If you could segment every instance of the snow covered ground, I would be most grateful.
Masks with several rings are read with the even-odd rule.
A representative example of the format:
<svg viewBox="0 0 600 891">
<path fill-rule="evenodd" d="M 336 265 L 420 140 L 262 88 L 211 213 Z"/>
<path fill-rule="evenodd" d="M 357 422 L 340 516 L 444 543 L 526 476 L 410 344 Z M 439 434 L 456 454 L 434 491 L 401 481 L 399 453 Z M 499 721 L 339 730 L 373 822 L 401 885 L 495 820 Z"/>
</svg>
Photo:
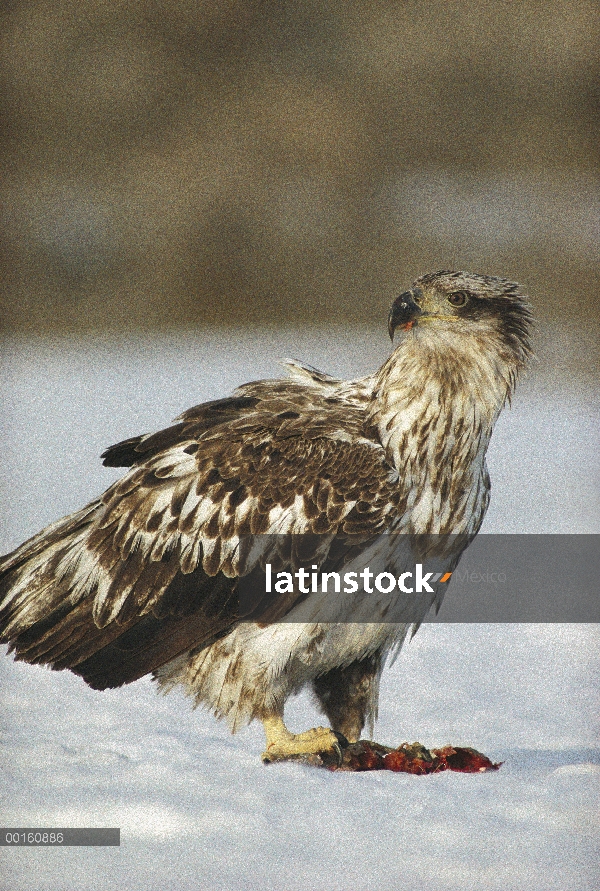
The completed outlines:
<svg viewBox="0 0 600 891">
<path fill-rule="evenodd" d="M 599 629 L 589 625 L 424 625 L 384 677 L 376 739 L 389 745 L 418 739 L 426 745 L 471 745 L 506 763 L 497 774 L 417 777 L 387 773 L 331 774 L 295 765 L 261 765 L 262 729 L 253 725 L 236 737 L 177 693 L 159 698 L 148 678 L 116 691 L 93 692 L 77 677 L 1 659 L 2 787 L 0 793 L 1 826 L 119 826 L 121 848 L 0 849 L 0 888 L 15 891 L 64 891 L 93 889 L 305 889 L 323 886 L 340 891 L 371 889 L 590 891 L 600 886 L 597 852 L 600 761 L 597 732 L 600 676 Z M 187 406 L 224 395 L 246 379 L 279 374 L 273 358 L 290 354 L 342 376 L 364 373 L 379 364 L 388 350 L 383 329 L 371 332 L 335 329 L 329 331 L 201 332 L 196 336 L 128 341 L 15 341 L 4 342 L 0 484 L 2 488 L 0 551 L 8 550 L 49 522 L 91 500 L 119 474 L 100 466 L 97 455 L 111 442 L 164 425 Z M 592 385 L 569 374 L 575 341 L 563 327 L 560 342 L 540 341 L 540 361 L 499 423 L 488 457 L 494 487 L 485 532 L 598 532 L 597 403 Z M 287 722 L 298 731 L 314 724 L 316 717 L 308 695 L 290 702 Z"/>
</svg>

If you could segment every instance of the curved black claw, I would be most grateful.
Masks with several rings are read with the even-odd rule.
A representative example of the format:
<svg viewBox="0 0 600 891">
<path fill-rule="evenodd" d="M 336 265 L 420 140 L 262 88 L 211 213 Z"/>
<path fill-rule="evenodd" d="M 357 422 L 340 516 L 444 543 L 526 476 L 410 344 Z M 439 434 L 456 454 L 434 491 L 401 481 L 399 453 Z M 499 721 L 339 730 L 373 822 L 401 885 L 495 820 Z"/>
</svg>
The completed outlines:
<svg viewBox="0 0 600 891">
<path fill-rule="evenodd" d="M 333 747 L 333 751 L 335 752 L 336 756 L 337 766 L 341 768 L 343 761 L 343 755 L 341 746 L 339 742 L 336 742 Z"/>
</svg>

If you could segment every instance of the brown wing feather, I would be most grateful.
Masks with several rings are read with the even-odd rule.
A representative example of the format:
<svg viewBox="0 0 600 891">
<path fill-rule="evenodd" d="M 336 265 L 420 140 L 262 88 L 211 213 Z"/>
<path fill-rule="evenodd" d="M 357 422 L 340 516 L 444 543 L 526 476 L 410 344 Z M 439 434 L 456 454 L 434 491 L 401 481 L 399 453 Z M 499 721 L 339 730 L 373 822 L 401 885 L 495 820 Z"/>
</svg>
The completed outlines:
<svg viewBox="0 0 600 891">
<path fill-rule="evenodd" d="M 151 436 L 130 439 L 106 451 L 105 464 L 126 459 L 135 466 L 96 503 L 38 535 L 0 563 L 0 640 L 9 642 L 19 658 L 74 670 L 95 687 L 115 686 L 145 675 L 192 646 L 204 645 L 227 631 L 239 617 L 235 608 L 236 581 L 239 571 L 239 535 L 267 533 L 370 534 L 385 530 L 402 509 L 397 478 L 377 441 L 366 431 L 363 411 L 334 397 L 323 398 L 308 388 L 291 383 L 249 384 L 239 396 L 189 409 L 174 426 Z M 280 615 L 291 605 L 269 602 L 269 615 Z"/>
</svg>

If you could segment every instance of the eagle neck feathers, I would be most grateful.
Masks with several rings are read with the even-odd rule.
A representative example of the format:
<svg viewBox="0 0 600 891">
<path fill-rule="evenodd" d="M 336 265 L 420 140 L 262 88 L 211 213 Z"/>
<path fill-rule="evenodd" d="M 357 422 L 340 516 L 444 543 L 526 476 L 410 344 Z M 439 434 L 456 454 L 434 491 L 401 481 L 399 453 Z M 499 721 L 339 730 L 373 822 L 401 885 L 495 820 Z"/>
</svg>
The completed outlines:
<svg viewBox="0 0 600 891">
<path fill-rule="evenodd" d="M 388 461 L 398 471 L 399 485 L 408 492 L 408 511 L 399 520 L 400 528 L 419 533 L 475 533 L 480 526 L 489 500 L 489 479 L 485 462 L 485 456 L 495 422 L 505 402 L 510 397 L 519 368 L 516 358 L 512 361 L 507 351 L 490 348 L 480 339 L 463 335 L 458 339 L 435 332 L 435 339 L 426 332 L 417 335 L 409 334 L 374 376 L 374 388 L 369 420 L 376 427 Z"/>
</svg>

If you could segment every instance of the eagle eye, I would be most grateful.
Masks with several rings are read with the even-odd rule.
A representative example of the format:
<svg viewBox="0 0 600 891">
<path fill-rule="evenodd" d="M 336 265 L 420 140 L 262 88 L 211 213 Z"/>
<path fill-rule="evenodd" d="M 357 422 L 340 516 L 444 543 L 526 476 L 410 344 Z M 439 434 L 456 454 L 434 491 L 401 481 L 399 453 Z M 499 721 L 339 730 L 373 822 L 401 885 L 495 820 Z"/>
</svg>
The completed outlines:
<svg viewBox="0 0 600 891">
<path fill-rule="evenodd" d="M 469 294 L 464 291 L 458 291 L 450 294 L 447 298 L 451 305 L 456 307 L 460 307 L 464 306 L 467 302 L 469 298 Z"/>
</svg>

